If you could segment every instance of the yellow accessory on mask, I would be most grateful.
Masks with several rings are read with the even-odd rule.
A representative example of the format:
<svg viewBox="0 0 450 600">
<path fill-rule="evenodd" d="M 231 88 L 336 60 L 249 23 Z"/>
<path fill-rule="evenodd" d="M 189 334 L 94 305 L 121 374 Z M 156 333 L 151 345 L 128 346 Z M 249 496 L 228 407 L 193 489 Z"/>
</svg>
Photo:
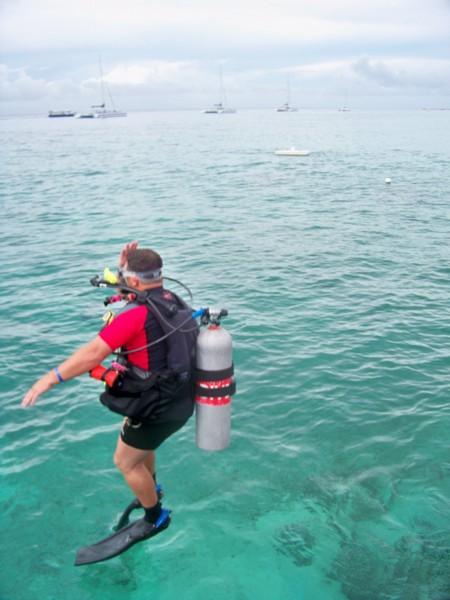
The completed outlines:
<svg viewBox="0 0 450 600">
<path fill-rule="evenodd" d="M 118 282 L 118 278 L 116 274 L 111 271 L 107 266 L 104 270 L 103 275 L 103 279 L 108 283 L 113 284 L 117 284 Z"/>
</svg>

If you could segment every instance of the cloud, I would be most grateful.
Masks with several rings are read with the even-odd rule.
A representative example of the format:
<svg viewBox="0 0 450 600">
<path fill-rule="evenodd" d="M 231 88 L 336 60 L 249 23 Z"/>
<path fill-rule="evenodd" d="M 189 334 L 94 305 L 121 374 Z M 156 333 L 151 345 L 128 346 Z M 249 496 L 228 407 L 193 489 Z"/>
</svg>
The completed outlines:
<svg viewBox="0 0 450 600">
<path fill-rule="evenodd" d="M 432 59 L 400 59 L 372 60 L 367 57 L 363 57 L 352 63 L 352 68 L 356 75 L 371 82 L 373 82 L 385 88 L 420 88 L 441 90 L 450 89 L 450 60 Z"/>
<path fill-rule="evenodd" d="M 200 71 L 195 63 L 187 62 L 153 61 L 145 61 L 141 63 L 119 64 L 109 69 L 105 70 L 103 79 L 114 96 L 151 96 L 157 94 L 166 94 L 175 96 L 181 94 L 203 93 L 211 81 L 208 73 Z M 5 65 L 0 65 L 0 91 L 3 102 L 12 102 L 17 101 L 32 102 L 38 100 L 46 100 L 51 104 L 60 101 L 64 103 L 89 103 L 98 101 L 101 93 L 101 83 L 100 76 L 84 78 L 78 81 L 69 78 L 55 79 L 47 79 L 41 75 L 37 77 L 30 74 L 26 67 L 10 69 Z"/>
<path fill-rule="evenodd" d="M 24 69 L 10 69 L 5 65 L 0 65 L 0 92 L 3 101 L 11 101 L 25 99 L 33 100 L 41 97 L 47 94 L 46 85 L 45 81 L 34 79 L 28 75 Z"/>
<path fill-rule="evenodd" d="M 449 93 L 450 87 L 450 60 L 437 59 L 431 58 L 425 59 L 397 58 L 376 59 L 365 56 L 352 60 L 345 59 L 326 61 L 317 61 L 306 64 L 294 65 L 278 70 L 267 71 L 261 70 L 241 74 L 241 80 L 245 77 L 249 79 L 257 80 L 278 79 L 284 82 L 288 75 L 291 87 L 305 90 L 322 86 L 329 89 L 340 90 L 352 86 L 356 89 L 368 89 L 382 91 L 404 91 L 414 89 L 435 90 Z"/>
<path fill-rule="evenodd" d="M 450 3 L 439 0 L 382 0 L 367 4 L 356 0 L 264 0 L 230 0 L 226 3 L 214 3 L 201 0 L 130 0 L 78 0 L 75 12 L 58 0 L 2 0 L 0 34 L 3 67 L 0 71 L 3 103 L 40 101 L 44 104 L 83 102 L 89 104 L 98 100 L 99 82 L 98 55 L 103 55 L 104 77 L 114 95 L 133 105 L 154 106 L 154 98 L 159 97 L 161 106 L 197 106 L 214 100 L 219 88 L 218 76 L 219 64 L 224 64 L 224 82 L 228 92 L 249 106 L 266 106 L 278 102 L 286 84 L 286 73 L 290 73 L 292 91 L 301 90 L 302 95 L 341 93 L 350 86 L 360 95 L 413 93 L 415 89 L 421 94 L 448 93 L 449 65 L 442 57 L 450 55 Z"/>
<path fill-rule="evenodd" d="M 3 102 L 20 101 L 31 101 L 46 98 L 55 98 L 72 94 L 73 93 L 79 93 L 79 89 L 72 81 L 63 79 L 55 81 L 49 81 L 42 78 L 34 78 L 28 74 L 26 68 L 14 69 L 10 69 L 5 65 L 0 65 L 0 92 Z"/>
<path fill-rule="evenodd" d="M 105 74 L 104 79 L 107 83 L 116 86 L 127 87 L 152 86 L 156 87 L 193 85 L 203 77 L 195 62 L 189 61 L 143 61 L 139 63 L 126 64 L 122 63 L 115 66 Z"/>
<path fill-rule="evenodd" d="M 313 94 L 333 95 L 347 93 L 350 89 L 353 96 L 410 94 L 414 92 L 448 94 L 450 90 L 450 60 L 426 59 L 375 59 L 367 57 L 361 57 L 353 61 L 341 60 L 313 62 L 282 69 L 245 69 L 237 73 L 227 73 L 225 64 L 224 83 L 229 96 L 251 106 L 269 106 L 283 100 L 286 92 L 286 75 L 289 75 L 292 96 L 302 97 L 303 101 Z M 104 79 L 115 98 L 123 104 L 128 104 L 131 98 L 145 98 L 146 108 L 160 106 L 158 98 L 167 97 L 162 103 L 172 107 L 193 106 L 197 107 L 215 100 L 219 90 L 218 72 L 213 74 L 195 61 L 144 61 L 129 63 L 120 63 L 104 71 Z M 100 99 L 100 76 L 84 78 L 78 81 L 70 78 L 47 79 L 41 75 L 34 78 L 26 68 L 13 69 L 0 65 L 0 83 L 3 102 L 45 100 L 49 106 L 59 103 L 66 105 L 92 104 Z"/>
</svg>

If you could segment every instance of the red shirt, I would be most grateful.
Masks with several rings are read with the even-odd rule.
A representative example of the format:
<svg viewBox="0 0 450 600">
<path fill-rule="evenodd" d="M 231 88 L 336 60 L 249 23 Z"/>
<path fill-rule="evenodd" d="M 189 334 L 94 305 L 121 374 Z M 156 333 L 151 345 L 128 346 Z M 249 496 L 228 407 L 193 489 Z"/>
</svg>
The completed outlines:
<svg viewBox="0 0 450 600">
<path fill-rule="evenodd" d="M 142 348 L 150 342 L 152 338 L 156 339 L 162 335 L 160 328 L 156 322 L 153 323 L 154 335 L 151 335 L 152 331 L 149 331 L 147 317 L 148 313 L 147 309 L 143 304 L 124 311 L 116 316 L 111 323 L 101 330 L 99 334 L 102 340 L 106 342 L 113 352 L 121 347 L 123 351 L 127 351 L 139 348 L 143 349 L 131 353 L 126 356 L 129 361 L 144 370 L 149 371 L 152 369 L 151 360 L 151 354 L 148 348 Z"/>
</svg>

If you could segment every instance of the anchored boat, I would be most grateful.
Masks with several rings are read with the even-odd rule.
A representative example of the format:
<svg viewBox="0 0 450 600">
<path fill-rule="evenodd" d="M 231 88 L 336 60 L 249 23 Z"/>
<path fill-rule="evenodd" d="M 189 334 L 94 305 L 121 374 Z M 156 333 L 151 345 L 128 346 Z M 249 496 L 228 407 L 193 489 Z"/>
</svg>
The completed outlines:
<svg viewBox="0 0 450 600">
<path fill-rule="evenodd" d="M 56 111 L 50 110 L 48 113 L 48 117 L 51 118 L 72 117 L 74 117 L 76 113 L 75 112 L 75 111 L 66 110 L 60 111 Z"/>
<path fill-rule="evenodd" d="M 294 148 L 296 147 L 292 147 L 289 149 L 283 149 L 277 150 L 273 153 L 278 156 L 307 156 L 311 153 L 310 152 L 309 150 L 303 150 Z"/>
<path fill-rule="evenodd" d="M 128 113 L 116 109 L 114 103 L 110 90 L 103 78 L 103 72 L 101 60 L 100 58 L 99 60 L 100 80 L 101 104 L 90 106 L 94 110 L 75 114 L 75 118 L 82 119 L 101 119 L 115 117 L 126 117 Z M 108 96 L 112 108 L 107 108 L 105 99 Z"/>
</svg>

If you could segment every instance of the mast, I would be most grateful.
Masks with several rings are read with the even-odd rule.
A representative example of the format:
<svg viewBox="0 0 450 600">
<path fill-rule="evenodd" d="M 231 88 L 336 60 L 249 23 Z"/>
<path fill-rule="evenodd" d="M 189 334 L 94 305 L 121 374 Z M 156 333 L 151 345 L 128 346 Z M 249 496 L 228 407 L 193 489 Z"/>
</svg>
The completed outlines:
<svg viewBox="0 0 450 600">
<path fill-rule="evenodd" d="M 103 76 L 103 70 L 101 56 L 99 53 L 99 63 L 100 83 L 100 87 L 101 103 L 103 109 L 105 106 L 105 94 Z"/>
<path fill-rule="evenodd" d="M 116 110 L 114 101 L 111 93 L 109 87 L 104 80 L 102 62 L 100 54 L 99 56 L 99 62 L 100 82 L 101 104 L 95 108 L 105 108 L 106 104 L 106 95 L 108 98 L 114 112 Z"/>
<path fill-rule="evenodd" d="M 225 90 L 223 82 L 223 69 L 221 64 L 220 63 L 219 70 L 220 91 L 219 93 L 222 106 L 225 107 L 227 104 L 227 102 Z"/>
</svg>

